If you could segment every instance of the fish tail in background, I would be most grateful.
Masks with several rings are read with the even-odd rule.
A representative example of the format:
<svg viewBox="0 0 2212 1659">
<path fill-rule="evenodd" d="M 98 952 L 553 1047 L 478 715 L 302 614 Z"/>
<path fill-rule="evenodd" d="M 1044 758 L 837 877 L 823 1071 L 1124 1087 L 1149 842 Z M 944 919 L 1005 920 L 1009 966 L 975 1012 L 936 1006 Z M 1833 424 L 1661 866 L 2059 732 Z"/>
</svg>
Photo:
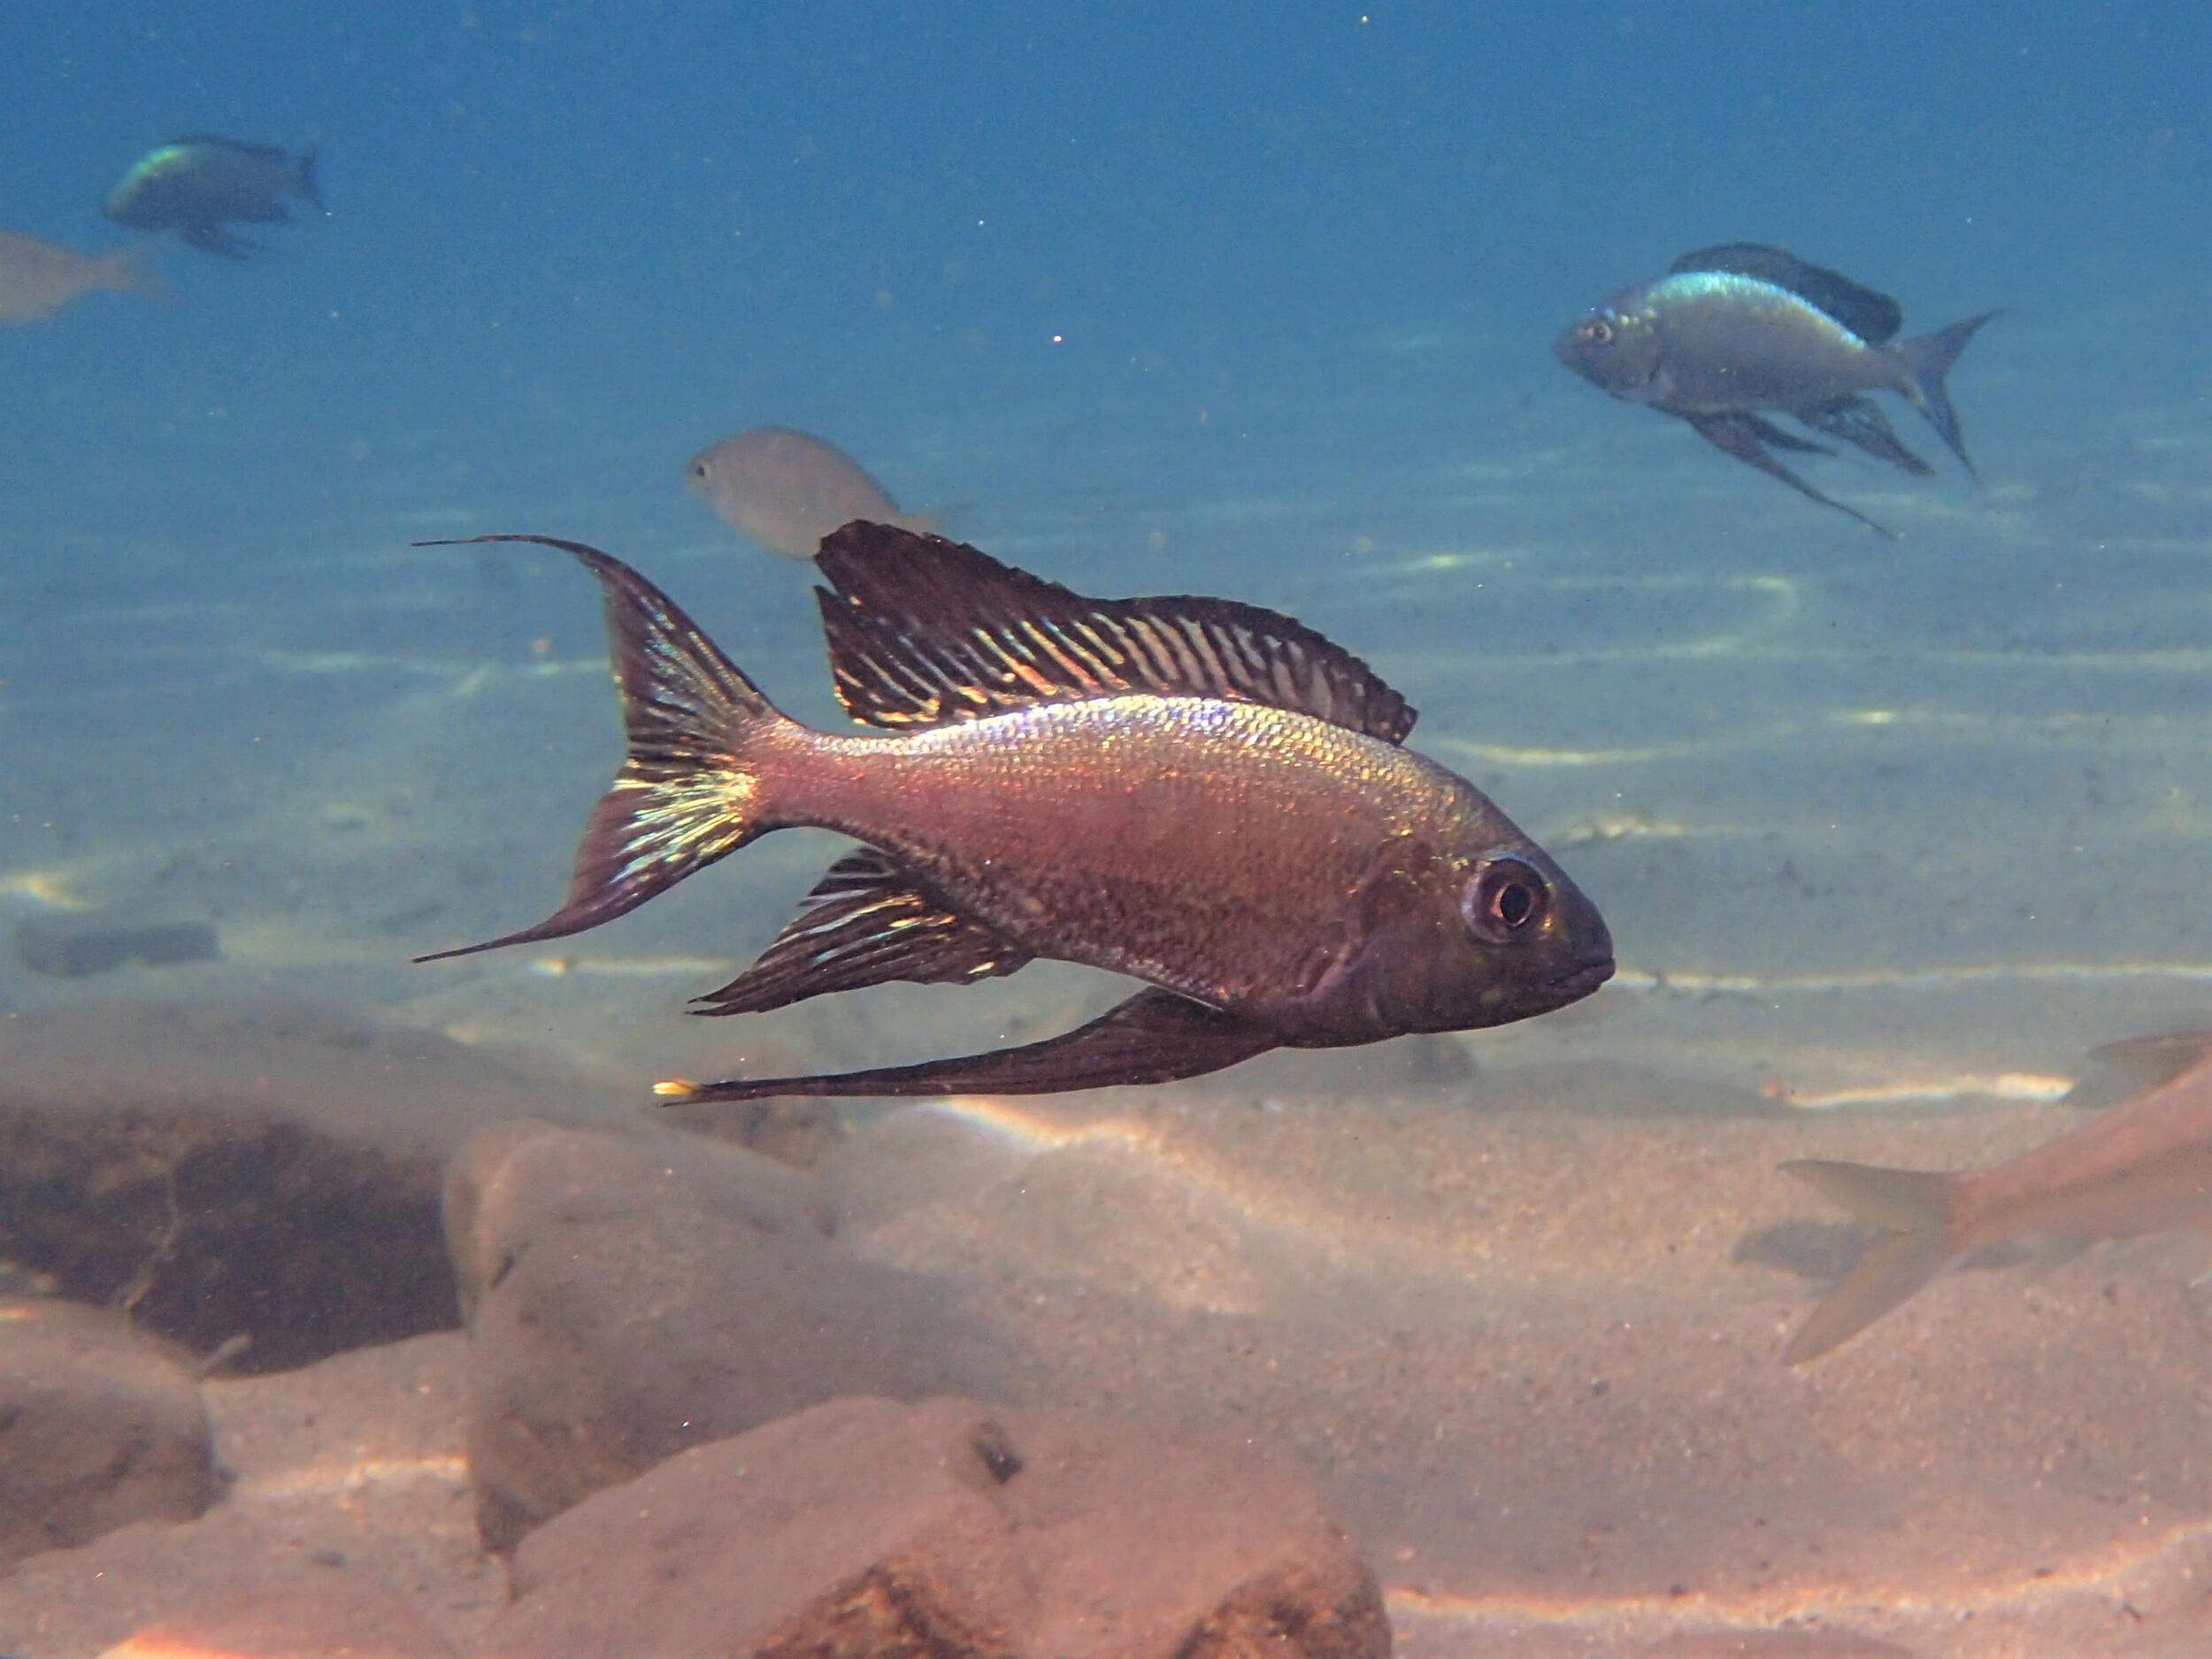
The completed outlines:
<svg viewBox="0 0 2212 1659">
<path fill-rule="evenodd" d="M 1794 1365 L 1827 1353 L 1910 1297 L 1939 1272 L 1957 1252 L 1955 1178 L 1943 1172 L 1893 1169 L 1836 1161 L 1797 1160 L 1781 1164 L 1782 1171 L 1809 1181 L 1833 1202 L 1880 1230 L 1847 1276 L 1816 1309 L 1783 1351 L 1783 1362 Z"/>
<path fill-rule="evenodd" d="M 671 599 L 622 562 L 584 544 L 532 535 L 489 535 L 463 539 L 467 542 L 523 541 L 559 549 L 576 557 L 601 582 L 628 749 L 615 781 L 590 817 L 565 904 L 535 926 L 490 941 L 419 958 L 426 961 L 577 933 L 625 913 L 778 825 L 768 808 L 759 751 L 774 733 L 798 731 Z"/>
<path fill-rule="evenodd" d="M 319 151 L 319 140 L 311 140 L 304 147 L 296 162 L 293 186 L 294 193 L 319 210 L 327 213 L 328 210 L 320 192 L 316 173 Z"/>
<path fill-rule="evenodd" d="M 1921 411 L 1977 482 L 1979 475 L 1966 452 L 1957 419 L 1949 400 L 1945 382 L 1947 374 L 1976 332 L 2000 311 L 1993 310 L 1953 324 L 1935 333 L 1906 340 L 1893 348 L 1906 369 L 1905 396 Z"/>
</svg>

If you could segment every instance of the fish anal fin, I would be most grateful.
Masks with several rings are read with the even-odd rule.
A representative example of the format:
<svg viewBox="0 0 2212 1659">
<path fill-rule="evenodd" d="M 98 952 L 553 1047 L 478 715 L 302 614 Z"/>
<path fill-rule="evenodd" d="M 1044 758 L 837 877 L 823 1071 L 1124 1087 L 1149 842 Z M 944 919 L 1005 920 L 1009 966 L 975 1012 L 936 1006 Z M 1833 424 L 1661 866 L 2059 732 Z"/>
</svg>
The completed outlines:
<svg viewBox="0 0 2212 1659">
<path fill-rule="evenodd" d="M 1790 1340 L 1782 1356 L 1786 1363 L 1801 1363 L 1830 1351 L 1902 1302 L 1939 1273 L 1957 1253 L 1956 1179 L 1944 1172 L 1901 1170 L 1835 1161 L 1797 1160 L 1782 1164 L 1783 1171 L 1809 1182 L 1831 1201 L 1879 1230 L 1852 1270 L 1818 1305 Z"/>
<path fill-rule="evenodd" d="M 1290 618 L 1255 606 L 1194 595 L 1096 600 L 1010 567 L 966 545 L 891 525 L 854 521 L 824 538 L 816 558 L 832 588 L 818 589 L 837 694 L 855 720 L 895 729 L 980 718 L 1023 707 L 1138 693 L 1244 701 L 1293 710 L 1395 744 L 1411 729 L 1415 710 L 1359 659 Z"/>
<path fill-rule="evenodd" d="M 1756 414 L 1744 413 L 1740 418 L 1756 438 L 1764 443 L 1794 453 L 1828 455 L 1834 453 L 1824 446 L 1797 435 L 1774 425 Z"/>
<path fill-rule="evenodd" d="M 1866 343 L 1878 346 L 1893 338 L 1902 326 L 1902 311 L 1895 299 L 1858 283 L 1835 271 L 1802 261 L 1785 250 L 1755 242 L 1734 242 L 1704 248 L 1679 256 L 1670 273 L 1714 272 L 1748 277 L 1787 290 L 1842 324 Z"/>
<path fill-rule="evenodd" d="M 1802 412 L 1800 417 L 1809 426 L 1849 443 L 1916 476 L 1931 476 L 1935 470 L 1899 440 L 1878 405 L 1862 396 L 1849 398 L 1824 409 Z"/>
<path fill-rule="evenodd" d="M 1770 454 L 1762 444 L 1763 428 L 1771 432 L 1770 425 L 1755 416 L 1737 413 L 1683 414 L 1682 419 L 1715 447 L 1771 476 L 1815 502 L 1839 511 L 1886 537 L 1895 540 L 1895 532 L 1813 488 Z"/>
<path fill-rule="evenodd" d="M 656 1094 L 671 1103 L 747 1101 L 772 1097 L 930 1097 L 960 1094 L 1033 1094 L 1172 1081 L 1217 1071 L 1279 1046 L 1279 1036 L 1271 1029 L 1157 987 L 1142 991 L 1084 1026 L 1041 1041 L 977 1055 L 837 1074 L 697 1083 L 670 1081 L 657 1086 Z"/>
<path fill-rule="evenodd" d="M 1011 973 L 1033 959 L 1031 954 L 979 922 L 959 913 L 885 854 L 865 847 L 838 860 L 804 899 L 803 907 L 755 964 L 731 983 L 696 999 L 695 1014 L 721 1015 L 763 1011 L 821 995 L 897 980 L 927 983 L 967 983 Z"/>
</svg>

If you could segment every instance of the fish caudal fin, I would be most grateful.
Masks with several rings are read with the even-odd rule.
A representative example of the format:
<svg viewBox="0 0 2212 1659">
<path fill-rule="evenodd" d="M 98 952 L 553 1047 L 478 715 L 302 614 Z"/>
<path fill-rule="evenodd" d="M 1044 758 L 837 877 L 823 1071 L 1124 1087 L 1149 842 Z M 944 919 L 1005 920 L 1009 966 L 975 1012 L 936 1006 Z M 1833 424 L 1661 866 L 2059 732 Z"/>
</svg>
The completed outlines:
<svg viewBox="0 0 2212 1659">
<path fill-rule="evenodd" d="M 2000 312 L 1996 309 L 1953 324 L 1935 333 L 1906 340 L 1894 348 L 1907 372 L 1906 396 L 1919 409 L 1970 473 L 1978 482 L 1978 474 L 1965 449 L 1957 418 L 1949 400 L 1945 380 L 1947 373 L 1978 329 Z"/>
<path fill-rule="evenodd" d="M 1880 1230 L 1852 1270 L 1797 1331 L 1782 1354 L 1785 1363 L 1801 1363 L 1827 1353 L 1910 1297 L 1946 1266 L 1957 1251 L 1954 1218 L 1955 1178 L 1941 1172 L 1892 1169 L 1836 1161 L 1797 1160 L 1781 1164 L 1783 1171 L 1808 1181 L 1835 1203 Z"/>
<path fill-rule="evenodd" d="M 791 725 L 672 601 L 622 562 L 584 544 L 532 535 L 486 535 L 465 541 L 531 542 L 567 551 L 585 565 L 603 586 L 614 672 L 627 735 L 627 754 L 613 784 L 590 817 L 565 905 L 541 924 L 500 938 L 418 958 L 428 961 L 576 933 L 624 914 L 689 874 L 719 859 L 775 825 L 765 813 L 757 751 L 765 735 Z"/>
</svg>

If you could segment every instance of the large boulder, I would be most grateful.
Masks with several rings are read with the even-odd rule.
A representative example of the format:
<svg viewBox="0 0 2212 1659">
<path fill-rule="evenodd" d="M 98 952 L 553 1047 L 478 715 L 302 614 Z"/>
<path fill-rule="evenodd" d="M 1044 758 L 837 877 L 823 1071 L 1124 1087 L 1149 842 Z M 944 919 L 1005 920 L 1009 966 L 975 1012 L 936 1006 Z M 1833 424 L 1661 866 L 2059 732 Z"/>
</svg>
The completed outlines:
<svg viewBox="0 0 2212 1659">
<path fill-rule="evenodd" d="M 951 1302 L 936 1280 L 855 1257 L 832 1236 L 829 1206 L 810 1175 L 738 1148 L 666 1133 L 605 1133 L 509 1124 L 484 1131 L 452 1164 L 445 1192 L 448 1237 L 472 1336 L 466 1440 L 485 1539 L 499 1548 L 595 1490 L 634 1477 L 686 1448 L 740 1432 L 845 1393 L 865 1392 L 912 1399 L 959 1389 L 977 1371 L 990 1372 L 993 1341 Z"/>
<path fill-rule="evenodd" d="M 1303 1479 L 1231 1442 L 1187 1440 L 1078 1417 L 989 1409 L 953 1398 L 906 1406 L 876 1398 L 848 1398 L 683 1454 L 635 1480 L 589 1498 L 528 1537 L 514 1559 L 515 1604 L 485 1632 L 478 1659 L 618 1652 L 635 1659 L 806 1654 L 854 1659 L 926 1653 L 941 1659 L 1379 1659 L 1391 1646 L 1380 1594 L 1366 1565 Z"/>
<path fill-rule="evenodd" d="M 120 1314 L 60 1301 L 28 1300 L 0 1304 L 0 1568 L 41 1551 L 80 1546 L 133 1520 L 188 1520 L 202 1513 L 219 1494 L 209 1420 L 194 1372 L 172 1346 L 138 1333 Z"/>
</svg>

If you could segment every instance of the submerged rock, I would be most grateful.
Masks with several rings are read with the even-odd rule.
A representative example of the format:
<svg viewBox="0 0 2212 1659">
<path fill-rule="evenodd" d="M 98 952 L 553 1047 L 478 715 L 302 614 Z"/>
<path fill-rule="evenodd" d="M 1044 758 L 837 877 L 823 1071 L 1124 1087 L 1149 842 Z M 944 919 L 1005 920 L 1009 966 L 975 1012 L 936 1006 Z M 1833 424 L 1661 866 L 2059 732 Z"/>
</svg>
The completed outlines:
<svg viewBox="0 0 2212 1659">
<path fill-rule="evenodd" d="M 485 1538 L 499 1548 L 596 1490 L 635 1476 L 687 1447 L 733 1434 L 854 1390 L 914 1399 L 948 1391 L 995 1370 L 997 1345 L 959 1311 L 939 1281 L 859 1259 L 831 1237 L 829 1207 L 813 1178 L 757 1155 L 678 1134 L 585 1133 L 508 1124 L 483 1131 L 452 1164 L 444 1196 L 448 1239 L 472 1337 L 466 1442 Z"/>
<path fill-rule="evenodd" d="M 817 1654 L 854 1659 L 925 1653 L 944 1659 L 1379 1659 L 1391 1647 L 1381 1597 L 1367 1565 L 1303 1481 L 1235 1444 L 1177 1439 L 1065 1415 L 993 1411 L 947 1398 L 910 1407 L 875 1398 L 845 1398 L 672 1459 L 644 1477 L 588 1499 L 525 1540 L 513 1564 L 517 1602 L 484 1633 L 478 1659 L 591 1653 L 653 1655 Z"/>
<path fill-rule="evenodd" d="M 0 1304 L 0 1567 L 45 1550 L 76 1547 L 134 1521 L 193 1519 L 219 1494 L 208 1417 L 194 1371 L 169 1345 L 140 1334 L 120 1315 L 76 1303 L 41 1299 Z"/>
<path fill-rule="evenodd" d="M 340 1569 L 300 1571 L 226 1594 L 147 1625 L 99 1655 L 104 1659 L 453 1659 L 455 1648 L 389 1593 Z"/>
</svg>

